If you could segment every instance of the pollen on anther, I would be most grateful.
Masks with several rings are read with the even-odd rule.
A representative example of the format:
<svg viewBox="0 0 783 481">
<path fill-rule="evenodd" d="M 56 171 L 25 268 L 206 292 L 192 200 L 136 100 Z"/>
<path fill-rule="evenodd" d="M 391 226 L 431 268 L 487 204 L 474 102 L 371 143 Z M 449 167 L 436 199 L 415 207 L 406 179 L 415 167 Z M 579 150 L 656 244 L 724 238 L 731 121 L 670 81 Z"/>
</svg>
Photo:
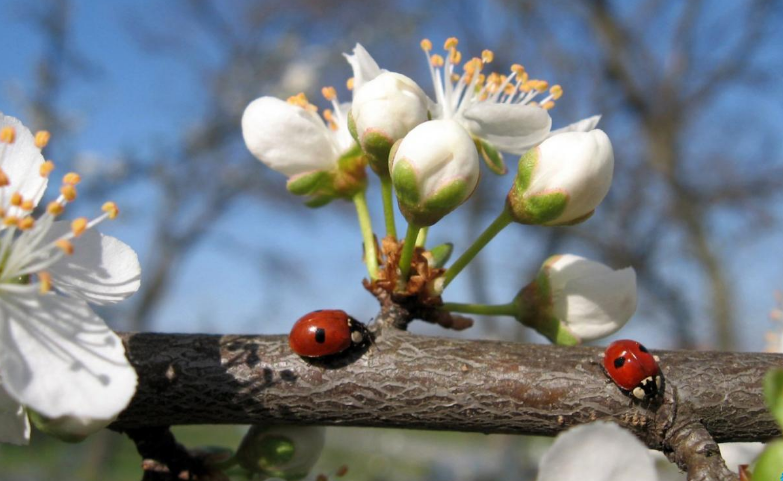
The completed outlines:
<svg viewBox="0 0 783 481">
<path fill-rule="evenodd" d="M 80 183 L 81 181 L 80 175 L 74 172 L 68 172 L 63 178 L 63 183 L 65 184 L 76 185 Z"/>
<path fill-rule="evenodd" d="M 555 85 L 550 88 L 550 95 L 551 93 L 553 99 L 556 100 L 562 97 L 563 93 L 563 88 L 559 85 Z"/>
<path fill-rule="evenodd" d="M 47 207 L 46 211 L 51 215 L 56 216 L 61 214 L 64 210 L 64 206 L 60 203 L 56 201 L 51 201 L 47 206 Z"/>
<path fill-rule="evenodd" d="M 32 211 L 33 210 L 35 206 L 32 200 L 31 199 L 27 199 L 22 202 L 21 208 L 24 210 L 28 211 Z"/>
<path fill-rule="evenodd" d="M 430 61 L 433 67 L 441 67 L 444 65 L 444 61 L 443 57 L 437 54 L 431 56 Z"/>
<path fill-rule="evenodd" d="M 453 48 L 456 48 L 458 44 L 458 39 L 455 37 L 449 37 L 444 43 L 444 49 L 449 50 Z"/>
<path fill-rule="evenodd" d="M 51 276 L 48 272 L 42 271 L 37 274 L 38 279 L 39 283 L 39 293 L 44 294 L 51 290 Z"/>
<path fill-rule="evenodd" d="M 104 203 L 101 209 L 104 212 L 108 213 L 109 219 L 115 219 L 119 214 L 119 210 L 115 202 L 111 201 Z"/>
<path fill-rule="evenodd" d="M 423 51 L 427 52 L 431 51 L 432 47 L 432 42 L 428 39 L 426 38 L 421 40 L 420 45 Z"/>
<path fill-rule="evenodd" d="M 77 195 L 77 191 L 75 187 L 70 184 L 66 184 L 61 187 L 60 191 L 63 196 L 66 200 L 70 202 L 76 199 Z"/>
<path fill-rule="evenodd" d="M 354 87 L 354 83 L 355 83 L 354 77 L 351 77 L 347 79 L 346 84 L 346 88 L 350 91 L 352 91 Z"/>
<path fill-rule="evenodd" d="M 22 196 L 20 193 L 16 192 L 14 193 L 13 193 L 10 200 L 10 204 L 16 207 L 21 207 L 23 200 Z"/>
<path fill-rule="evenodd" d="M 482 51 L 482 62 L 487 63 L 491 63 L 494 59 L 494 53 L 490 50 L 486 49 Z"/>
<path fill-rule="evenodd" d="M 60 239 L 56 241 L 55 240 L 55 245 L 62 250 L 65 254 L 69 255 L 73 255 L 74 249 L 73 244 L 69 241 L 64 239 Z"/>
<path fill-rule="evenodd" d="M 323 96 L 326 100 L 331 101 L 335 100 L 337 96 L 335 88 L 330 86 L 325 86 L 327 87 L 323 87 L 321 91 Z"/>
<path fill-rule="evenodd" d="M 76 219 L 71 222 L 71 230 L 74 236 L 78 237 L 87 229 L 88 219 L 82 217 Z"/>
<path fill-rule="evenodd" d="M 18 228 L 23 231 L 31 229 L 34 225 L 35 223 L 34 219 L 30 216 L 26 216 L 18 220 L 17 225 Z"/>
<path fill-rule="evenodd" d="M 51 136 L 50 132 L 45 130 L 39 131 L 35 134 L 34 142 L 35 146 L 41 149 L 47 146 L 50 140 Z"/>
<path fill-rule="evenodd" d="M 50 160 L 47 160 L 40 166 L 39 171 L 40 176 L 45 178 L 49 176 L 50 173 L 54 170 L 55 166 L 54 162 Z"/>
<path fill-rule="evenodd" d="M 547 101 L 541 105 L 542 108 L 546 110 L 549 110 L 555 107 L 555 102 L 551 101 Z"/>
<path fill-rule="evenodd" d="M 3 218 L 3 224 L 6 226 L 14 226 L 18 224 L 18 218 L 14 216 L 8 216 Z"/>
<path fill-rule="evenodd" d="M 16 138 L 16 132 L 14 128 L 15 127 L 7 126 L 0 129 L 0 142 L 10 144 L 14 143 Z"/>
<path fill-rule="evenodd" d="M 0 187 L 4 187 L 9 185 L 10 183 L 9 179 L 6 173 L 1 169 L 0 170 Z"/>
<path fill-rule="evenodd" d="M 452 64 L 458 65 L 461 61 L 462 60 L 462 56 L 461 52 L 455 49 L 452 49 L 449 58 Z"/>
</svg>

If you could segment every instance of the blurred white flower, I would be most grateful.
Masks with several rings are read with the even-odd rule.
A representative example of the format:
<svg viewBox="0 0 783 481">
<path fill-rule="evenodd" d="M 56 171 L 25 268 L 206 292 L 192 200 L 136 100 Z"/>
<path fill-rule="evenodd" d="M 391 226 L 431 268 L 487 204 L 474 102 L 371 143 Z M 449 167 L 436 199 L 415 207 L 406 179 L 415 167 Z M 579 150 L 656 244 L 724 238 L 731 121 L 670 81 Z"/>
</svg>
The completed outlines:
<svg viewBox="0 0 783 481">
<path fill-rule="evenodd" d="M 646 481 L 657 481 L 658 479 L 653 460 L 647 448 L 631 433 L 615 424 L 607 422 L 595 422 L 572 428 L 558 436 L 553 444 L 540 461 L 537 481 L 616 481 L 623 480 Z"/>
<path fill-rule="evenodd" d="M 637 300 L 636 277 L 634 269 L 630 267 L 618 270 L 614 270 L 600 263 L 571 254 L 553 256 L 545 261 L 536 279 L 521 291 L 515 300 L 518 310 L 517 318 L 521 323 L 534 328 L 554 342 L 561 344 L 568 344 L 602 338 L 614 333 L 627 323 L 636 310 Z"/>
<path fill-rule="evenodd" d="M 0 114 L 0 206 L 2 213 L 0 232 L 0 380 L 6 396 L 0 414 L 6 421 L 16 413 L 8 398 L 34 411 L 44 418 L 66 424 L 73 420 L 98 426 L 108 424 L 128 404 L 136 388 L 137 374 L 127 361 L 121 339 L 89 308 L 88 303 L 103 305 L 119 302 L 139 289 L 140 268 L 136 254 L 131 248 L 115 238 L 102 235 L 91 229 L 101 222 L 117 215 L 117 207 L 111 202 L 104 204 L 103 214 L 94 219 L 79 218 L 70 223 L 54 220 L 75 197 L 79 176 L 70 172 L 65 176 L 60 196 L 46 207 L 45 212 L 36 219 L 31 214 L 44 192 L 54 164 L 43 159 L 40 149 L 49 137 L 40 133 L 35 136 L 16 119 Z M 29 427 L 24 423 L 2 422 L 0 430 L 0 441 L 16 442 L 29 436 Z"/>
<path fill-rule="evenodd" d="M 242 468 L 253 473 L 261 473 L 267 476 L 275 476 L 287 479 L 300 479 L 307 476 L 320 457 L 325 444 L 325 428 L 318 426 L 262 426 L 251 426 L 245 435 L 236 453 L 236 459 Z"/>
<path fill-rule="evenodd" d="M 433 120 L 421 124 L 415 128 L 403 139 L 392 153 L 391 175 L 401 211 L 408 221 L 418 226 L 428 226 L 433 224 L 467 200 L 473 192 L 479 180 L 479 168 L 478 155 L 474 144 L 469 134 L 457 123 L 451 120 Z"/>
</svg>

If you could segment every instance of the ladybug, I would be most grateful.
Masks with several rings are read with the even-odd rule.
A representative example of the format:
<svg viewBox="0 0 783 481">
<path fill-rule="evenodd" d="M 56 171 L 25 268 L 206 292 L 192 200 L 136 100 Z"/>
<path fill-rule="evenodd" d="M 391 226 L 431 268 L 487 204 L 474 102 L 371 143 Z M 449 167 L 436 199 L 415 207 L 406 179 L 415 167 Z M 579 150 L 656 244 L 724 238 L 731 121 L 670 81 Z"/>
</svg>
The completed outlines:
<svg viewBox="0 0 783 481">
<path fill-rule="evenodd" d="M 630 340 L 619 340 L 610 344 L 606 349 L 603 356 L 603 366 L 610 379 L 624 391 L 631 394 L 636 398 L 641 400 L 653 398 L 663 389 L 663 379 L 657 357 L 650 354 L 646 347 L 636 341 Z"/>
<path fill-rule="evenodd" d="M 298 355 L 309 358 L 319 358 L 338 354 L 353 346 L 363 346 L 369 339 L 369 334 L 364 324 L 351 317 L 345 312 L 341 310 L 316 310 L 301 317 L 294 325 L 289 335 L 289 347 Z"/>
</svg>

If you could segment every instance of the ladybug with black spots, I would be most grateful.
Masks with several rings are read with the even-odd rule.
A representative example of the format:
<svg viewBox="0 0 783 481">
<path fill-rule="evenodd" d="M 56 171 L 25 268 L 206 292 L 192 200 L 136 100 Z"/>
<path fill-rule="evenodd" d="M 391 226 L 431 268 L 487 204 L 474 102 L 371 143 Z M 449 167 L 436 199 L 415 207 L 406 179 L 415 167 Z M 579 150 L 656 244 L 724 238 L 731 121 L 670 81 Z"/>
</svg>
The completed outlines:
<svg viewBox="0 0 783 481">
<path fill-rule="evenodd" d="M 606 349 L 603 356 L 603 366 L 610 379 L 625 392 L 640 400 L 648 400 L 653 398 L 663 391 L 664 379 L 658 363 L 659 359 L 651 354 L 644 345 L 636 341 L 630 340 L 619 340 L 610 344 Z"/>
<path fill-rule="evenodd" d="M 294 325 L 289 335 L 289 345 L 293 352 L 303 357 L 310 358 L 322 358 L 339 354 L 352 348 L 362 347 L 370 340 L 370 336 L 365 325 L 341 310 L 316 310 L 301 317 Z"/>
</svg>

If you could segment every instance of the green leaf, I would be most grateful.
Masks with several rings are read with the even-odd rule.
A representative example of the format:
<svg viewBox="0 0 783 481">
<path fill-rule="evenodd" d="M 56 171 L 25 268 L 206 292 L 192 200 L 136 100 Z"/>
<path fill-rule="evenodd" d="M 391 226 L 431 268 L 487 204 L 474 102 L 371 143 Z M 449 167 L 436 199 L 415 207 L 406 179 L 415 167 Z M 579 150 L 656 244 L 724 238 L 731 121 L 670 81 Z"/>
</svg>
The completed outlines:
<svg viewBox="0 0 783 481">
<path fill-rule="evenodd" d="M 767 445 L 765 449 L 757 459 L 753 472 L 753 481 L 776 481 L 783 477 L 783 441 L 778 440 Z M 729 466 L 730 469 L 736 469 L 736 467 Z"/>
<path fill-rule="evenodd" d="M 289 192 L 295 195 L 308 195 L 313 193 L 328 182 L 330 177 L 328 172 L 322 170 L 318 170 L 296 175 L 288 179 L 286 187 Z"/>
<path fill-rule="evenodd" d="M 434 247 L 430 249 L 430 253 L 432 256 L 434 261 L 434 265 L 436 268 L 440 268 L 444 266 L 448 261 L 453 251 L 453 243 L 446 243 Z"/>
<path fill-rule="evenodd" d="M 766 373 L 764 380 L 764 393 L 767 405 L 780 426 L 783 427 L 783 369 L 773 369 Z"/>
<path fill-rule="evenodd" d="M 473 138 L 478 151 L 481 155 L 488 168 L 494 173 L 498 175 L 505 175 L 508 171 L 503 158 L 502 154 L 495 149 L 494 146 L 483 140 L 478 138 Z"/>
</svg>

